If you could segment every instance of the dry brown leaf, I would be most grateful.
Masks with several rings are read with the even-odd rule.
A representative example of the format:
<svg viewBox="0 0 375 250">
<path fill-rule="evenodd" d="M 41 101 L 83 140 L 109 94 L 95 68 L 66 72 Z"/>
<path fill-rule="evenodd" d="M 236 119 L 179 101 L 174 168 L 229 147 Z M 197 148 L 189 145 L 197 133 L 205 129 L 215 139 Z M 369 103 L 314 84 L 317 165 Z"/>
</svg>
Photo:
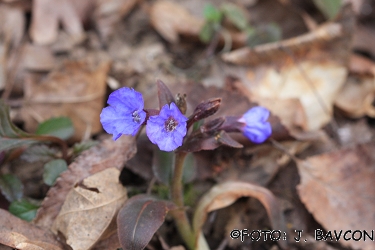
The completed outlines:
<svg viewBox="0 0 375 250">
<path fill-rule="evenodd" d="M 338 94 L 335 100 L 335 105 L 340 109 L 348 116 L 354 118 L 358 118 L 367 115 L 375 118 L 375 109 L 372 104 L 375 98 L 375 64 L 370 60 L 360 56 L 356 55 L 352 55 L 350 63 L 350 73 L 348 78 L 346 82 L 343 87 Z"/>
<path fill-rule="evenodd" d="M 50 47 L 46 46 L 41 46 L 37 45 L 27 44 L 25 47 L 25 49 L 22 60 L 24 68 L 28 70 L 37 71 L 47 71 L 52 70 L 55 66 L 55 58 L 52 52 Z"/>
<path fill-rule="evenodd" d="M 112 35 L 115 30 L 115 25 L 126 15 L 130 12 L 139 1 L 140 0 L 96 0 L 96 7 L 94 13 L 92 17 L 99 32 L 102 38 L 102 39 L 106 40 Z M 69 1 L 78 2 L 73 0 Z"/>
<path fill-rule="evenodd" d="M 67 61 L 58 69 L 50 73 L 43 82 L 27 82 L 25 89 L 25 101 L 21 111 L 21 114 L 25 122 L 25 128 L 29 131 L 35 131 L 39 123 L 52 117 L 66 116 L 71 118 L 75 129 L 75 133 L 72 139 L 74 141 L 79 141 L 103 130 L 100 121 L 99 116 L 103 105 L 106 85 L 106 79 L 110 64 L 107 62 L 102 63 L 98 66 L 91 65 L 82 61 Z"/>
<path fill-rule="evenodd" d="M 234 203 L 238 199 L 242 197 L 252 197 L 257 199 L 262 203 L 266 210 L 271 222 L 273 228 L 286 233 L 286 227 L 282 211 L 277 199 L 268 189 L 253 184 L 242 182 L 226 182 L 215 186 L 207 193 L 202 197 L 197 206 L 193 220 L 193 228 L 196 239 L 196 243 L 197 249 L 204 250 L 202 249 L 207 249 L 204 238 L 201 231 L 203 225 L 207 218 L 209 212 L 226 207 Z M 283 249 L 287 247 L 287 243 L 282 240 L 278 242 Z"/>
<path fill-rule="evenodd" d="M 120 169 L 124 166 L 124 163 L 132 157 L 136 153 L 135 141 L 134 137 L 128 136 L 123 136 L 116 141 L 113 141 L 112 138 L 107 138 L 98 145 L 84 152 L 69 166 L 68 170 L 61 174 L 57 180 L 55 185 L 48 191 L 47 196 L 44 200 L 41 207 L 38 211 L 37 216 L 34 221 L 37 225 L 42 226 L 47 228 L 51 228 L 53 222 L 58 214 L 69 191 L 78 183 L 87 177 L 108 168 L 113 167 Z"/>
<path fill-rule="evenodd" d="M 30 223 L 25 221 L 18 218 L 6 211 L 0 208 L 0 243 L 13 248 L 29 250 L 60 250 L 65 249 L 62 243 L 58 241 L 52 233 L 46 229 L 44 230 Z"/>
<path fill-rule="evenodd" d="M 201 19 L 197 18 L 190 14 L 185 8 L 178 4 L 170 1 L 166 1 L 156 1 L 152 7 L 150 13 L 150 19 L 151 23 L 154 27 L 163 37 L 165 39 L 171 43 L 177 43 L 179 40 L 179 34 L 183 34 L 186 36 L 198 36 L 202 27 L 205 22 Z"/>
<path fill-rule="evenodd" d="M 108 168 L 85 179 L 71 190 L 68 194 L 59 214 L 54 222 L 52 229 L 55 233 L 60 232 L 64 235 L 68 244 L 75 250 L 82 250 L 89 249 L 100 239 L 107 229 L 109 225 L 127 198 L 127 194 L 126 190 L 119 181 L 120 170 L 114 168 Z"/>
<path fill-rule="evenodd" d="M 30 35 L 34 43 L 42 45 L 49 44 L 55 41 L 58 33 L 59 25 L 62 24 L 65 30 L 79 41 L 84 37 L 83 27 L 80 20 L 77 12 L 74 8 L 70 1 L 66 0 L 34 0 L 32 10 L 32 18 L 30 30 Z"/>
<path fill-rule="evenodd" d="M 298 162 L 298 168 L 301 179 L 301 182 L 297 188 L 300 197 L 302 201 L 315 218 L 327 231 L 332 230 L 336 230 L 338 234 L 340 230 L 353 230 L 366 230 L 371 233 L 374 228 L 375 206 L 375 194 L 373 190 L 375 175 L 375 159 L 374 155 L 375 149 L 375 142 L 359 145 L 352 148 L 344 149 L 333 152 L 307 158 L 306 160 Z M 346 241 L 341 239 L 339 242 L 345 246 L 349 246 L 355 249 L 374 249 L 375 245 L 374 241 L 368 240 L 363 242 L 363 238 L 359 241 L 352 240 Z"/>
<path fill-rule="evenodd" d="M 354 25 L 352 10 L 348 5 L 342 10 L 340 18 L 336 22 L 324 24 L 315 31 L 298 37 L 279 42 L 256 46 L 252 49 L 248 48 L 240 49 L 223 55 L 224 61 L 236 64 L 246 65 L 248 70 L 246 75 L 242 76 L 241 80 L 249 90 L 251 99 L 268 108 L 274 113 L 279 115 L 284 125 L 290 128 L 291 124 L 300 126 L 306 131 L 311 131 L 319 129 L 331 120 L 333 103 L 346 78 L 348 61 L 350 52 L 350 40 Z M 301 103 L 290 103 L 297 99 Z M 305 111 L 301 113 L 301 104 Z M 288 110 L 281 112 L 283 108 Z M 295 119 L 291 119 L 294 113 Z M 303 120 L 305 115 L 307 119 Z"/>
</svg>

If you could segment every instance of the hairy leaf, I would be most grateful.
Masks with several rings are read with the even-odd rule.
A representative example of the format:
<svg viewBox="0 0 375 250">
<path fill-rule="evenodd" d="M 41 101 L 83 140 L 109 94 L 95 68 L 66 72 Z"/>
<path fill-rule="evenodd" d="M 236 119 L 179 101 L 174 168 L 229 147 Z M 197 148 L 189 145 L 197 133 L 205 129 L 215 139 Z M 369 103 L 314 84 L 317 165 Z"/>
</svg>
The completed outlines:
<svg viewBox="0 0 375 250">
<path fill-rule="evenodd" d="M 3 151 L 15 148 L 22 146 L 29 145 L 30 145 L 37 142 L 36 141 L 31 139 L 23 138 L 21 137 L 26 137 L 30 135 L 15 126 L 11 121 L 9 114 L 9 108 L 1 99 L 0 102 L 0 151 Z"/>
<path fill-rule="evenodd" d="M 42 145 L 33 145 L 29 147 L 22 153 L 21 158 L 21 159 L 31 163 L 34 162 L 41 161 L 46 162 L 54 159 L 57 158 L 57 152 L 58 152 L 55 148 L 49 147 L 46 145 L 40 144 Z"/>
<path fill-rule="evenodd" d="M 44 170 L 43 177 L 44 183 L 50 186 L 54 185 L 55 182 L 59 175 L 66 170 L 67 170 L 67 164 L 65 161 L 65 160 L 60 159 L 57 159 L 50 161 L 44 165 Z"/>
<path fill-rule="evenodd" d="M 223 16 L 222 12 L 217 8 L 211 4 L 206 4 L 204 7 L 203 14 L 206 21 L 212 21 L 210 22 L 220 23 Z"/>
<path fill-rule="evenodd" d="M 157 83 L 158 91 L 159 105 L 160 109 L 166 104 L 171 104 L 169 103 L 175 102 L 175 100 L 171 92 L 167 86 L 161 80 L 157 80 L 156 85 Z"/>
<path fill-rule="evenodd" d="M 29 221 L 33 220 L 35 218 L 37 210 L 39 207 L 40 206 L 35 205 L 24 199 L 19 201 L 14 201 L 10 204 L 9 208 L 9 212 L 18 217 L 24 220 Z"/>
<path fill-rule="evenodd" d="M 41 135 L 51 135 L 59 138 L 65 140 L 71 137 L 74 133 L 74 129 L 73 124 L 70 118 L 66 117 L 58 117 L 56 118 L 51 118 L 45 121 L 40 124 L 39 125 L 36 131 L 36 134 Z"/>
<path fill-rule="evenodd" d="M 341 0 L 328 0 L 330 1 L 324 0 L 314 0 L 315 5 L 319 8 L 322 13 L 329 19 L 333 19 L 336 16 L 340 9 L 341 5 L 343 1 Z"/>
<path fill-rule="evenodd" d="M 230 22 L 234 25 L 240 30 L 244 30 L 247 28 L 248 24 L 247 19 L 245 15 L 243 10 L 234 4 L 230 3 L 226 3 L 222 5 L 221 8 L 223 10 L 225 17 L 229 19 Z"/>
<path fill-rule="evenodd" d="M 2 193 L 10 203 L 11 202 L 21 199 L 23 195 L 23 185 L 21 181 L 14 175 L 10 174 L 3 174 L 5 175 L 0 175 L 0 189 Z"/>
<path fill-rule="evenodd" d="M 73 145 L 73 152 L 76 156 L 77 155 L 81 153 L 86 150 L 90 149 L 92 147 L 97 145 L 98 143 L 98 141 L 90 140 L 86 140 L 88 141 L 82 141 L 84 142 L 77 143 Z"/>
<path fill-rule="evenodd" d="M 120 211 L 117 218 L 118 232 L 121 244 L 123 250 L 140 250 L 145 248 L 154 234 L 164 221 L 165 217 L 169 211 L 177 207 L 172 202 L 161 200 L 145 195 L 137 195 L 128 200 Z"/>
</svg>

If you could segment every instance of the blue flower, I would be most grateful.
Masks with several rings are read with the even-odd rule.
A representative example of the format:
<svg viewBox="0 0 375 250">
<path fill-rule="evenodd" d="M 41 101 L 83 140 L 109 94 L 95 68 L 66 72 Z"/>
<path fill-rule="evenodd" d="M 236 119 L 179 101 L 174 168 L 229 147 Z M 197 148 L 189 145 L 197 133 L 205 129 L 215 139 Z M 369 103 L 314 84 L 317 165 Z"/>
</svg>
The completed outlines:
<svg viewBox="0 0 375 250">
<path fill-rule="evenodd" d="M 110 106 L 103 109 L 100 115 L 100 120 L 105 131 L 110 134 L 113 134 L 113 139 L 116 140 L 123 134 L 128 135 L 135 135 L 144 121 L 145 121 L 146 115 L 145 111 L 143 111 L 144 105 L 144 101 L 141 93 L 138 92 L 131 88 L 123 87 L 111 93 L 109 97 L 107 102 Z"/>
<path fill-rule="evenodd" d="M 271 125 L 267 120 L 270 114 L 269 110 L 261 106 L 257 106 L 250 109 L 237 121 L 244 123 L 243 132 L 244 135 L 253 142 L 258 144 L 263 142 L 271 135 L 272 131 Z"/>
<path fill-rule="evenodd" d="M 157 144 L 160 150 L 167 151 L 172 151 L 182 145 L 183 139 L 187 132 L 187 119 L 180 111 L 176 104 L 172 102 L 170 105 L 167 104 L 163 106 L 159 114 L 160 115 L 150 116 L 147 122 L 146 129 L 147 135 L 152 143 Z"/>
</svg>

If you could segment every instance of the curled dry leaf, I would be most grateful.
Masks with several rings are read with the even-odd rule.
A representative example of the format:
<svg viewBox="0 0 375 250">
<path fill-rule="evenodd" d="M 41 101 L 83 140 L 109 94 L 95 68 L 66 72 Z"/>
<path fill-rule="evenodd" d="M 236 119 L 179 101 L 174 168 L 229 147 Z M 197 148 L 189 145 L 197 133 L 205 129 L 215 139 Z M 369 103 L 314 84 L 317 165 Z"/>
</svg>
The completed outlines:
<svg viewBox="0 0 375 250">
<path fill-rule="evenodd" d="M 163 37 L 163 38 L 172 43 L 177 43 L 179 40 L 179 34 L 182 34 L 186 36 L 193 36 L 197 37 L 199 34 L 204 22 L 202 19 L 197 18 L 192 15 L 183 7 L 176 3 L 170 1 L 166 1 L 156 1 L 151 9 L 150 14 L 151 23 L 154 27 Z"/>
<path fill-rule="evenodd" d="M 354 24 L 354 18 L 350 6 L 346 6 L 342 11 L 339 19 L 335 22 L 325 24 L 314 31 L 298 37 L 279 42 L 260 45 L 253 48 L 244 48 L 223 55 L 224 61 L 236 64 L 251 66 L 241 80 L 249 90 L 251 94 L 251 99 L 268 108 L 275 114 L 283 114 L 288 115 L 301 113 L 301 106 L 304 114 L 297 116 L 298 124 L 306 131 L 317 130 L 329 122 L 331 118 L 333 104 L 338 92 L 343 85 L 347 74 L 347 67 L 350 51 L 350 42 Z M 288 108 L 293 113 L 279 112 L 279 104 L 286 101 L 284 109 Z M 281 117 L 282 122 L 289 118 Z M 297 99 L 300 103 L 293 104 Z M 307 120 L 302 119 L 305 114 Z"/>
<path fill-rule="evenodd" d="M 135 154 L 136 150 L 134 137 L 128 136 L 122 136 L 117 141 L 113 141 L 112 138 L 107 138 L 99 144 L 83 152 L 73 163 L 69 165 L 68 170 L 61 174 L 57 180 L 55 185 L 48 191 L 47 196 L 44 200 L 41 207 L 38 211 L 36 219 L 34 221 L 37 225 L 42 226 L 47 228 L 51 228 L 52 224 L 59 212 L 69 192 L 77 183 L 90 176 L 105 169 L 113 167 L 121 169 L 126 161 L 130 159 Z"/>
<path fill-rule="evenodd" d="M 372 104 L 375 98 L 375 64 L 371 61 L 361 56 L 356 55 L 352 55 L 350 62 L 350 73 L 348 78 L 343 87 L 338 94 L 335 100 L 335 105 L 340 109 L 348 116 L 354 118 L 358 118 L 367 115 L 375 118 L 375 109 Z"/>
<path fill-rule="evenodd" d="M 75 250 L 80 250 L 89 249 L 101 238 L 127 198 L 127 194 L 126 190 L 119 181 L 120 170 L 114 168 L 108 168 L 89 177 L 83 180 L 82 183 L 78 183 L 68 194 L 59 214 L 54 222 L 52 229 L 55 233 L 60 232 L 65 236 L 67 243 Z"/>
<path fill-rule="evenodd" d="M 25 90 L 25 102 L 21 110 L 21 114 L 25 122 L 25 126 L 28 131 L 35 131 L 39 123 L 52 117 L 65 116 L 71 118 L 75 129 L 75 133 L 72 140 L 79 141 L 83 138 L 98 132 L 102 130 L 99 117 L 104 101 L 105 88 L 106 86 L 105 80 L 110 67 L 109 61 L 102 63 L 98 66 L 89 64 L 82 61 L 68 61 L 60 68 L 50 73 L 43 82 L 27 82 Z"/>
<path fill-rule="evenodd" d="M 358 145 L 352 148 L 344 149 L 333 152 L 307 158 L 306 160 L 298 162 L 298 168 L 301 179 L 301 182 L 297 188 L 299 196 L 307 208 L 318 222 L 328 231 L 332 230 L 332 236 L 335 229 L 338 235 L 340 231 L 353 230 L 366 230 L 370 233 L 374 228 L 375 206 L 375 194 L 373 190 L 375 175 L 375 159 L 374 155 L 375 149 L 375 142 Z M 349 246 L 355 249 L 374 249 L 375 245 L 374 241 L 362 239 L 358 241 L 352 240 L 346 241 L 337 241 L 345 246 Z"/>
<path fill-rule="evenodd" d="M 226 207 L 234 203 L 238 199 L 242 197 L 252 197 L 258 199 L 266 209 L 272 225 L 272 228 L 286 232 L 286 227 L 283 213 L 276 197 L 267 189 L 253 184 L 242 182 L 226 182 L 215 186 L 207 193 L 202 197 L 197 206 L 193 220 L 193 228 L 196 239 L 196 245 L 197 249 L 205 249 L 205 240 L 201 230 L 209 212 Z M 288 246 L 285 241 L 278 241 L 279 245 L 284 249 Z"/>
<path fill-rule="evenodd" d="M 128 200 L 120 211 L 117 218 L 118 233 L 123 250 L 140 250 L 145 248 L 154 234 L 164 221 L 165 217 L 169 211 L 176 208 L 175 204 L 169 201 L 159 200 L 153 197 L 145 195 L 137 195 Z"/>
<path fill-rule="evenodd" d="M 24 250 L 60 250 L 65 249 L 62 243 L 58 241 L 52 233 L 46 229 L 44 230 L 32 224 L 18 218 L 6 211 L 0 208 L 0 243 L 4 245 L 9 246 L 13 248 Z"/>
</svg>

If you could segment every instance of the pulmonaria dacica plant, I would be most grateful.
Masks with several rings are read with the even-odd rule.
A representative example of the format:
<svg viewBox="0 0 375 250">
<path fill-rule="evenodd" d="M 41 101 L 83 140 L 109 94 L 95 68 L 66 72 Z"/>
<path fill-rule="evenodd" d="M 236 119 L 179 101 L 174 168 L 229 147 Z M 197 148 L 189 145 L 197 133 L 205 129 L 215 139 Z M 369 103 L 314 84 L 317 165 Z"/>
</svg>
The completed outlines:
<svg viewBox="0 0 375 250">
<path fill-rule="evenodd" d="M 213 149 L 222 145 L 226 145 L 232 147 L 238 147 L 242 145 L 235 141 L 225 132 L 241 132 L 250 140 L 255 143 L 263 143 L 272 133 L 271 125 L 267 121 L 270 113 L 265 107 L 254 107 L 249 110 L 241 117 L 234 117 L 228 116 L 212 120 L 204 124 L 198 129 L 187 135 L 188 130 L 193 124 L 214 114 L 219 108 L 221 104 L 221 98 L 213 98 L 203 102 L 197 106 L 190 118 L 185 117 L 181 112 L 168 88 L 161 81 L 157 81 L 159 90 L 158 94 L 161 110 L 149 109 L 144 109 L 144 102 L 142 94 L 130 88 L 124 87 L 117 90 L 110 94 L 108 101 L 109 106 L 103 109 L 100 118 L 102 124 L 104 129 L 107 133 L 113 134 L 113 139 L 116 140 L 122 135 L 135 135 L 139 130 L 142 125 L 146 125 L 146 133 L 151 142 L 157 145 L 161 151 L 173 151 L 180 147 L 185 142 L 183 147 L 178 150 L 190 152 Z M 189 137 L 184 140 L 185 136 Z"/>
<path fill-rule="evenodd" d="M 267 121 L 269 117 L 270 113 L 266 108 L 259 106 L 250 109 L 237 121 L 243 123 L 242 131 L 245 136 L 253 142 L 258 144 L 263 142 L 268 139 L 272 132 L 271 124 Z"/>
<path fill-rule="evenodd" d="M 110 134 L 113 134 L 113 139 L 116 140 L 122 135 L 130 135 L 134 136 L 144 122 L 146 117 L 146 112 L 143 110 L 144 106 L 144 101 L 141 93 L 138 92 L 131 88 L 123 87 L 111 93 L 109 97 L 107 102 L 110 106 L 103 109 L 100 115 L 100 120 L 105 131 Z"/>
<path fill-rule="evenodd" d="M 147 135 L 152 143 L 157 144 L 159 148 L 164 151 L 172 151 L 181 146 L 184 138 L 187 132 L 187 119 L 180 111 L 176 104 L 172 102 L 170 105 L 166 104 L 163 106 L 159 114 L 160 115 L 150 116 L 147 122 L 146 131 Z"/>
</svg>

